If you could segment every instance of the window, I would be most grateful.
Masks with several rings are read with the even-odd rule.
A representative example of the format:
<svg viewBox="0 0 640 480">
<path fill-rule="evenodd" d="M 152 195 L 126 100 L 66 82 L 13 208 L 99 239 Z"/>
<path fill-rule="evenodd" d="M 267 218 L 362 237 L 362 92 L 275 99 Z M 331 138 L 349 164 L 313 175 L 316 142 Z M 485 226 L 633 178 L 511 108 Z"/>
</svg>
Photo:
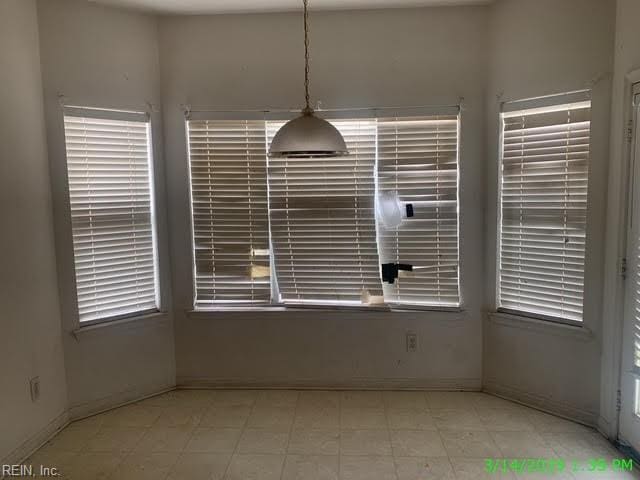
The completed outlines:
<svg viewBox="0 0 640 480">
<path fill-rule="evenodd" d="M 401 276 L 392 284 L 384 283 L 384 297 L 388 303 L 452 306 L 459 305 L 458 266 L 458 116 L 440 116 L 427 118 L 387 118 L 378 120 L 378 179 L 380 192 L 395 192 L 404 204 L 412 204 L 415 215 L 394 229 L 380 228 L 380 253 L 382 263 L 407 263 L 413 265 L 414 270 L 410 276 Z"/>
<path fill-rule="evenodd" d="M 341 120 L 332 122 L 344 136 L 350 155 L 337 158 L 269 158 L 269 180 L 272 239 L 280 300 L 285 303 L 361 303 L 364 291 L 366 298 L 382 296 L 376 237 L 375 206 L 376 120 Z M 283 124 L 270 121 L 268 127 L 269 141 Z"/>
<path fill-rule="evenodd" d="M 581 321 L 583 312 L 584 269 L 587 211 L 587 195 L 590 134 L 590 101 L 580 101 L 571 103 L 516 110 L 517 105 L 502 114 L 501 194 L 500 199 L 501 215 L 500 230 L 498 307 L 503 310 L 519 312 L 557 319 Z"/>
<path fill-rule="evenodd" d="M 191 183 L 195 289 L 195 307 L 201 308 L 211 304 L 268 303 L 271 297 L 266 159 L 265 150 L 265 121 L 235 121 L 193 120 L 188 122 L 188 130 Z"/>
<path fill-rule="evenodd" d="M 64 118 L 69 194 L 79 318 L 81 322 L 117 317 L 157 310 L 159 304 L 153 210 L 152 166 L 151 161 L 150 126 L 147 114 L 72 108 L 66 108 Z"/>
<path fill-rule="evenodd" d="M 458 306 L 460 302 L 458 283 L 458 114 L 438 116 L 340 119 L 331 120 L 345 138 L 350 153 L 347 157 L 315 159 L 267 158 L 268 144 L 284 122 L 272 120 L 223 120 L 191 119 L 187 121 L 191 178 L 195 292 L 195 308 L 205 308 L 227 304 L 269 304 L 366 305 L 394 304 L 432 306 Z M 411 205 L 415 216 L 405 219 L 398 228 L 388 230 L 376 219 L 376 193 L 396 194 L 401 203 Z M 413 270 L 390 285 L 381 281 L 381 263 L 411 263 Z"/>
</svg>

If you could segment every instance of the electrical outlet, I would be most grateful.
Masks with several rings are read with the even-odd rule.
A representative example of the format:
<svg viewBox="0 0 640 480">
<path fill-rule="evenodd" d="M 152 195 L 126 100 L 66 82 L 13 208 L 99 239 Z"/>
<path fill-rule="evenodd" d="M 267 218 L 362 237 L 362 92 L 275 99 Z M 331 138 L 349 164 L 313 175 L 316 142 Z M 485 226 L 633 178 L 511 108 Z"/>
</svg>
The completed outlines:
<svg viewBox="0 0 640 480">
<path fill-rule="evenodd" d="M 30 390 L 31 398 L 32 402 L 36 402 L 39 399 L 40 395 L 40 384 L 39 377 L 35 377 L 31 379 L 30 380 Z"/>
<path fill-rule="evenodd" d="M 406 348 L 407 352 L 416 352 L 418 348 L 418 341 L 417 334 L 413 333 L 407 333 L 406 336 Z"/>
</svg>

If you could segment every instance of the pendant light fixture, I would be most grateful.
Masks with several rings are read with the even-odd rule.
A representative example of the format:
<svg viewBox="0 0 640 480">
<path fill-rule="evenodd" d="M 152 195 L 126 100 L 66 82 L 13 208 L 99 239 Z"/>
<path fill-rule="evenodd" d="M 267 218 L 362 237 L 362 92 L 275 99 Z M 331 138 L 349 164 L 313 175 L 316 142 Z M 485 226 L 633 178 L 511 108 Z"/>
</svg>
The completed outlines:
<svg viewBox="0 0 640 480">
<path fill-rule="evenodd" d="M 329 122 L 315 116 L 310 104 L 309 85 L 309 40 L 308 17 L 308 0 L 303 0 L 304 14 L 305 79 L 305 106 L 300 116 L 288 122 L 277 132 L 272 141 L 269 151 L 269 156 L 274 157 L 297 158 L 315 158 L 332 157 L 348 155 L 346 144 L 340 132 Z"/>
</svg>

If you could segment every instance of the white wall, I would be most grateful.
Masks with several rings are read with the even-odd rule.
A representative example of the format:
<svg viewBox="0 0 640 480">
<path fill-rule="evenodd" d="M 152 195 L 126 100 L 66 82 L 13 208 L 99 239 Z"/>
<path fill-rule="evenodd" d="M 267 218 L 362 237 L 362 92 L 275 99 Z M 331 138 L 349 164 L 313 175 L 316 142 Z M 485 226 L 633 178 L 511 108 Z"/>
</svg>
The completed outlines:
<svg viewBox="0 0 640 480">
<path fill-rule="evenodd" d="M 487 56 L 487 9 L 482 7 L 447 8 L 311 13 L 311 94 L 327 108 L 456 104 L 464 97 L 462 132 L 461 254 L 463 313 L 350 313 L 334 311 L 307 311 L 186 314 L 192 307 L 192 289 L 187 164 L 182 104 L 235 108 L 296 107 L 303 101 L 301 17 L 298 13 L 160 18 L 161 69 L 174 289 L 177 377 L 178 385 L 202 384 L 417 387 L 479 388 L 481 375 L 481 330 L 483 229 L 484 121 L 484 90 Z M 405 334 L 408 330 L 419 334 L 419 352 L 405 353 Z"/>
<path fill-rule="evenodd" d="M 56 237 L 63 326 L 63 335 L 69 391 L 69 406 L 72 417 L 85 414 L 173 386 L 175 378 L 172 315 L 167 313 L 134 322 L 109 324 L 73 335 L 73 330 L 77 328 L 77 313 L 74 287 L 73 254 L 69 216 L 63 122 L 59 94 L 67 104 L 139 110 L 146 110 L 150 102 L 159 111 L 160 99 L 159 66 L 156 19 L 150 16 L 102 7 L 82 0 L 40 0 L 38 6 L 46 119 L 56 219 Z M 158 222 L 163 310 L 170 312 L 169 254 L 166 236 L 165 198 L 161 122 L 160 114 L 156 111 L 152 116 L 156 189 L 158 200 Z"/>
<path fill-rule="evenodd" d="M 487 96 L 487 111 L 488 153 L 486 257 L 487 302 L 489 309 L 495 308 L 495 288 L 492 282 L 495 277 L 496 219 L 498 156 L 498 115 L 500 102 L 528 98 L 592 88 L 592 130 L 586 260 L 584 322 L 591 335 L 572 329 L 547 324 L 541 325 L 490 316 L 484 330 L 484 388 L 593 423 L 597 420 L 599 406 L 599 393 L 602 289 L 607 168 L 608 164 L 610 90 L 615 14 L 615 0 L 500 0 L 492 6 L 491 33 L 491 68 Z"/>
<path fill-rule="evenodd" d="M 2 357 L 0 364 L 0 464 L 18 461 L 54 430 L 66 422 L 65 411 L 67 398 L 62 343 L 60 336 L 60 311 L 58 301 L 52 212 L 43 110 L 36 6 L 33 0 L 3 0 L 0 4 L 0 156 L 0 217 L 3 223 L 0 239 L 0 350 Z M 41 397 L 35 404 L 30 399 L 29 378 L 40 377 Z"/>
<path fill-rule="evenodd" d="M 615 45 L 615 56 L 612 97 L 609 188 L 607 208 L 605 281 L 603 319 L 602 381 L 600 429 L 612 437 L 616 436 L 617 431 L 615 406 L 619 375 L 622 326 L 622 312 L 624 285 L 619 274 L 619 258 L 627 256 L 624 248 L 626 195 L 628 177 L 626 168 L 628 161 L 625 136 L 628 108 L 631 98 L 626 77 L 628 73 L 640 69 L 640 29 L 637 24 L 640 17 L 640 3 L 636 0 L 618 0 Z"/>
</svg>

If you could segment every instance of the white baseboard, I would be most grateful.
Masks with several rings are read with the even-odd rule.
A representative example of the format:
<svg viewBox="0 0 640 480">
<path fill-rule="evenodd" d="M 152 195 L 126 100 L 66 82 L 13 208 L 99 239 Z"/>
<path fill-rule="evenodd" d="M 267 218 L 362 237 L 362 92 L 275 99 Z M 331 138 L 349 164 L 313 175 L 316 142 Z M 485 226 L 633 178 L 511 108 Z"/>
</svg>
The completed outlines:
<svg viewBox="0 0 640 480">
<path fill-rule="evenodd" d="M 563 402 L 556 401 L 540 395 L 524 391 L 489 380 L 485 380 L 483 384 L 483 391 L 540 410 L 592 427 L 597 427 L 598 413 L 591 411 Z"/>
<path fill-rule="evenodd" d="M 24 461 L 38 449 L 69 423 L 69 416 L 66 410 L 57 416 L 43 428 L 20 445 L 9 454 L 4 459 L 0 460 L 0 465 L 17 465 Z"/>
<path fill-rule="evenodd" d="M 480 391 L 482 386 L 480 378 L 427 379 L 413 378 L 354 378 L 342 380 L 328 379 L 296 379 L 275 377 L 271 378 L 238 378 L 178 376 L 177 381 L 177 388 L 237 388 L 254 389 L 258 388 L 281 389 L 311 389 L 344 390 L 352 389 L 357 390 L 415 390 Z"/>
<path fill-rule="evenodd" d="M 176 389 L 174 384 L 163 384 L 161 385 L 153 385 L 144 387 L 125 390 L 108 396 L 93 400 L 80 404 L 73 405 L 69 407 L 69 420 L 75 421 L 135 402 Z"/>
</svg>

